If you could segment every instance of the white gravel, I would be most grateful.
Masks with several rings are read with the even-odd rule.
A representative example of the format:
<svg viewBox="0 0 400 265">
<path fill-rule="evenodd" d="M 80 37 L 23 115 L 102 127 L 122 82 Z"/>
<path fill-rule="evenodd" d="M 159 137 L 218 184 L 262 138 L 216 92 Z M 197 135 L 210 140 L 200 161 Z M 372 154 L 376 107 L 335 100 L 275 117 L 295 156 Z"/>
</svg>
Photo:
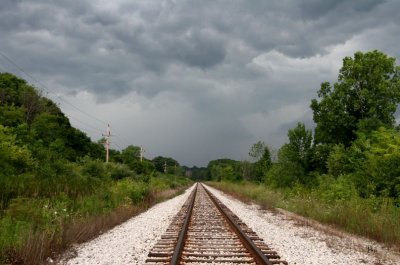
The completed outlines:
<svg viewBox="0 0 400 265">
<path fill-rule="evenodd" d="M 60 261 L 59 264 L 63 264 L 72 265 L 76 264 L 83 265 L 95 265 L 93 264 L 105 265 L 144 264 L 148 253 L 152 247 L 166 230 L 172 219 L 181 208 L 193 188 L 193 186 L 184 192 L 185 193 L 167 201 L 158 204 L 141 214 L 132 218 L 120 225 L 99 236 L 93 240 L 77 246 L 64 256 L 69 256 L 71 252 L 77 252 L 76 257 L 68 260 L 65 259 Z"/>
<path fill-rule="evenodd" d="M 218 199 L 222 202 L 244 222 L 258 234 L 266 243 L 280 254 L 282 258 L 290 264 L 304 264 L 311 265 L 332 264 L 355 265 L 364 264 L 379 265 L 400 264 L 400 259 L 398 254 L 386 249 L 381 245 L 375 242 L 334 230 L 320 224 L 318 229 L 311 226 L 300 225 L 298 221 L 293 220 L 293 214 L 275 213 L 261 209 L 258 205 L 251 205 L 241 202 L 222 192 L 212 188 L 208 187 Z"/>
<path fill-rule="evenodd" d="M 292 264 L 316 264 L 320 265 L 341 264 L 349 265 L 353 264 L 390 265 L 400 264 L 399 255 L 374 242 L 340 232 L 333 233 L 321 228 L 326 226 L 319 227 L 300 225 L 298 219 L 293 220 L 293 214 L 277 213 L 261 210 L 259 206 L 245 204 L 221 192 L 209 187 L 212 192 L 262 238 L 266 243 L 280 254 L 282 258 Z M 174 215 L 178 212 L 193 188 L 193 186 L 183 194 L 165 202 L 158 204 L 147 211 L 135 217 L 105 233 L 93 240 L 75 247 L 76 257 L 62 260 L 59 264 L 75 265 L 94 264 L 108 265 L 115 264 L 121 265 L 128 264 L 144 264 L 148 253 L 168 227 Z"/>
</svg>

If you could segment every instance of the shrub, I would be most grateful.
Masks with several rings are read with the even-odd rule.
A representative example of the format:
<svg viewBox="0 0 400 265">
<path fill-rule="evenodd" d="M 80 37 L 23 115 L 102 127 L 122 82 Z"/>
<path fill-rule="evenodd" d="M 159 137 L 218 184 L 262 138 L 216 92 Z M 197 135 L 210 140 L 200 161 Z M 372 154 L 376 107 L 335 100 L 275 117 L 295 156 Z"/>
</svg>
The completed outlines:
<svg viewBox="0 0 400 265">
<path fill-rule="evenodd" d="M 81 172 L 84 174 L 92 177 L 101 178 L 101 179 L 106 177 L 106 170 L 103 162 L 102 162 L 98 160 L 92 160 L 86 159 L 85 163 L 83 164 L 81 168 Z"/>
<path fill-rule="evenodd" d="M 135 204 L 143 202 L 148 194 L 149 194 L 149 186 L 146 184 L 142 182 L 137 182 L 135 186 L 133 188 L 130 193 L 130 198 L 132 202 L 133 203 Z"/>
<path fill-rule="evenodd" d="M 108 163 L 106 167 L 107 171 L 111 178 L 115 180 L 119 180 L 125 178 L 129 178 L 127 177 L 133 178 L 135 174 L 134 173 L 127 165 L 123 164 L 112 163 Z"/>
</svg>

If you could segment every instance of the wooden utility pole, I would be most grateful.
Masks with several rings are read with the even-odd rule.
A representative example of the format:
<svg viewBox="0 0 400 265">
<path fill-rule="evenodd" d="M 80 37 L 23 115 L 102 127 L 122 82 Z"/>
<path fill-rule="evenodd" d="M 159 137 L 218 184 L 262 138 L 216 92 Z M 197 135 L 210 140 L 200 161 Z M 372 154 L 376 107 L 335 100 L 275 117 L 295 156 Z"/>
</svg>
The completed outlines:
<svg viewBox="0 0 400 265">
<path fill-rule="evenodd" d="M 144 150 L 142 146 L 140 148 L 140 160 L 142 163 L 143 159 L 145 150 Z"/>
<path fill-rule="evenodd" d="M 111 133 L 110 129 L 110 125 L 108 123 L 107 128 L 107 132 L 106 134 L 102 134 L 105 138 L 106 139 L 105 143 L 106 151 L 106 163 L 110 162 L 109 161 L 109 149 L 111 141 L 110 142 Z"/>
</svg>

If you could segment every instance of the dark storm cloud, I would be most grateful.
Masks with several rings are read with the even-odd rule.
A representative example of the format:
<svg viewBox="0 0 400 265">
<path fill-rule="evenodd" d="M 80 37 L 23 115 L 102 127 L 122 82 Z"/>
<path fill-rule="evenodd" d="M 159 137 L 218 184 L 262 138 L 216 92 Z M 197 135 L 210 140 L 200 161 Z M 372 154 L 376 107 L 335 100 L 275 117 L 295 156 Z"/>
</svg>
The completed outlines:
<svg viewBox="0 0 400 265">
<path fill-rule="evenodd" d="M 377 6 L 386 2 L 385 0 L 375 0 L 353 1 L 344 0 L 330 1 L 308 0 L 306 1 L 300 1 L 299 5 L 301 10 L 301 14 L 303 18 L 309 20 L 313 20 L 321 18 L 328 15 L 330 13 L 336 16 L 352 14 L 357 13 L 366 13 L 371 11 Z"/>
<path fill-rule="evenodd" d="M 287 129 L 300 120 L 312 125 L 309 103 L 322 81 L 335 81 L 342 56 L 349 56 L 357 50 L 380 49 L 392 56 L 399 58 L 398 42 L 400 18 L 397 13 L 400 7 L 399 1 L 302 0 L 262 1 L 223 0 L 107 1 L 96 0 L 64 1 L 41 0 L 33 1 L 22 1 L 3 0 L 0 6 L 0 51 L 12 58 L 28 72 L 51 85 L 51 89 L 70 96 L 81 95 L 83 90 L 94 96 L 100 108 L 106 104 L 114 104 L 113 111 L 120 111 L 118 100 L 135 95 L 131 100 L 137 109 L 144 112 L 132 118 L 132 124 L 143 123 L 142 141 L 150 141 L 146 119 L 155 119 L 153 130 L 170 115 L 176 117 L 171 120 L 170 143 L 163 145 L 162 140 L 156 144 L 189 164 L 198 158 L 203 165 L 206 157 L 242 152 L 244 147 L 259 139 L 279 144 L 284 141 Z M 0 56 L 0 68 L 24 76 Z M 207 139 L 213 139 L 207 151 L 202 143 Z M 184 141 L 180 148 L 174 148 L 174 141 Z M 187 153 L 196 148 L 198 156 Z M 184 137 L 189 130 L 193 138 Z M 126 131 L 133 129 L 126 125 Z"/>
<path fill-rule="evenodd" d="M 137 73 L 151 71 L 157 74 L 163 74 L 172 63 L 208 70 L 223 63 L 226 58 L 230 46 L 241 43 L 255 52 L 266 52 L 274 49 L 288 55 L 299 57 L 311 56 L 325 51 L 325 46 L 343 42 L 366 25 L 377 26 L 377 21 L 367 15 L 384 2 L 380 1 L 324 1 L 306 0 L 304 1 L 251 1 L 153 1 L 137 2 L 123 1 L 119 5 L 110 3 L 97 4 L 96 1 L 79 1 L 71 3 L 67 1 L 6 1 L 2 6 L 0 19 L 2 34 L 6 40 L 5 47 L 9 53 L 26 55 L 37 52 L 40 56 L 31 62 L 30 68 L 37 64 L 50 63 L 49 67 L 34 68 L 49 73 L 49 68 L 54 64 L 54 72 L 60 69 L 73 69 L 68 74 L 82 78 L 69 78 L 68 85 L 73 80 L 87 80 L 87 72 L 106 70 L 114 74 L 132 69 Z M 133 74 L 122 86 L 115 86 L 114 93 L 118 96 L 128 92 L 127 85 L 135 80 L 138 75 Z M 104 92 L 103 85 L 96 85 L 88 90 Z M 16 51 L 13 40 L 17 40 L 23 50 Z M 53 57 L 65 60 L 54 63 Z M 126 61 L 119 64 L 117 58 Z M 71 55 L 80 58 L 69 59 Z M 112 63 L 108 68 L 102 65 Z M 96 62 L 92 69 L 92 62 Z"/>
</svg>

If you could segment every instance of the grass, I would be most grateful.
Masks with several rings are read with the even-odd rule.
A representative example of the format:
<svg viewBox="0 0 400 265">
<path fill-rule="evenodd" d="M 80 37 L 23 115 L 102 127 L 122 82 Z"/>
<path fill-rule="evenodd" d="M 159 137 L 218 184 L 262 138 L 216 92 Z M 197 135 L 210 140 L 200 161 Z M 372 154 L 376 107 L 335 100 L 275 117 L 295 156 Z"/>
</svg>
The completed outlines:
<svg viewBox="0 0 400 265">
<path fill-rule="evenodd" d="M 223 182 L 209 182 L 210 185 L 248 201 L 253 201 L 268 209 L 281 208 L 326 224 L 332 225 L 345 231 L 373 239 L 391 246 L 400 247 L 400 208 L 394 205 L 393 200 L 386 198 L 375 198 L 365 199 L 354 196 L 347 200 L 329 201 L 321 199 L 321 191 L 299 190 L 281 190 L 273 189 L 263 184 L 259 185 L 248 182 L 235 183 Z"/>
<path fill-rule="evenodd" d="M 73 244 L 84 242 L 140 213 L 156 203 L 181 193 L 191 182 L 185 178 L 181 177 L 160 176 L 151 178 L 150 183 L 146 183 L 128 178 L 116 181 L 110 182 L 108 187 L 104 187 L 93 193 L 73 199 L 62 193 L 53 198 L 25 198 L 19 197 L 12 200 L 8 208 L 0 217 L 0 264 L 20 264 L 33 265 L 40 264 L 48 258 L 62 252 Z"/>
</svg>

